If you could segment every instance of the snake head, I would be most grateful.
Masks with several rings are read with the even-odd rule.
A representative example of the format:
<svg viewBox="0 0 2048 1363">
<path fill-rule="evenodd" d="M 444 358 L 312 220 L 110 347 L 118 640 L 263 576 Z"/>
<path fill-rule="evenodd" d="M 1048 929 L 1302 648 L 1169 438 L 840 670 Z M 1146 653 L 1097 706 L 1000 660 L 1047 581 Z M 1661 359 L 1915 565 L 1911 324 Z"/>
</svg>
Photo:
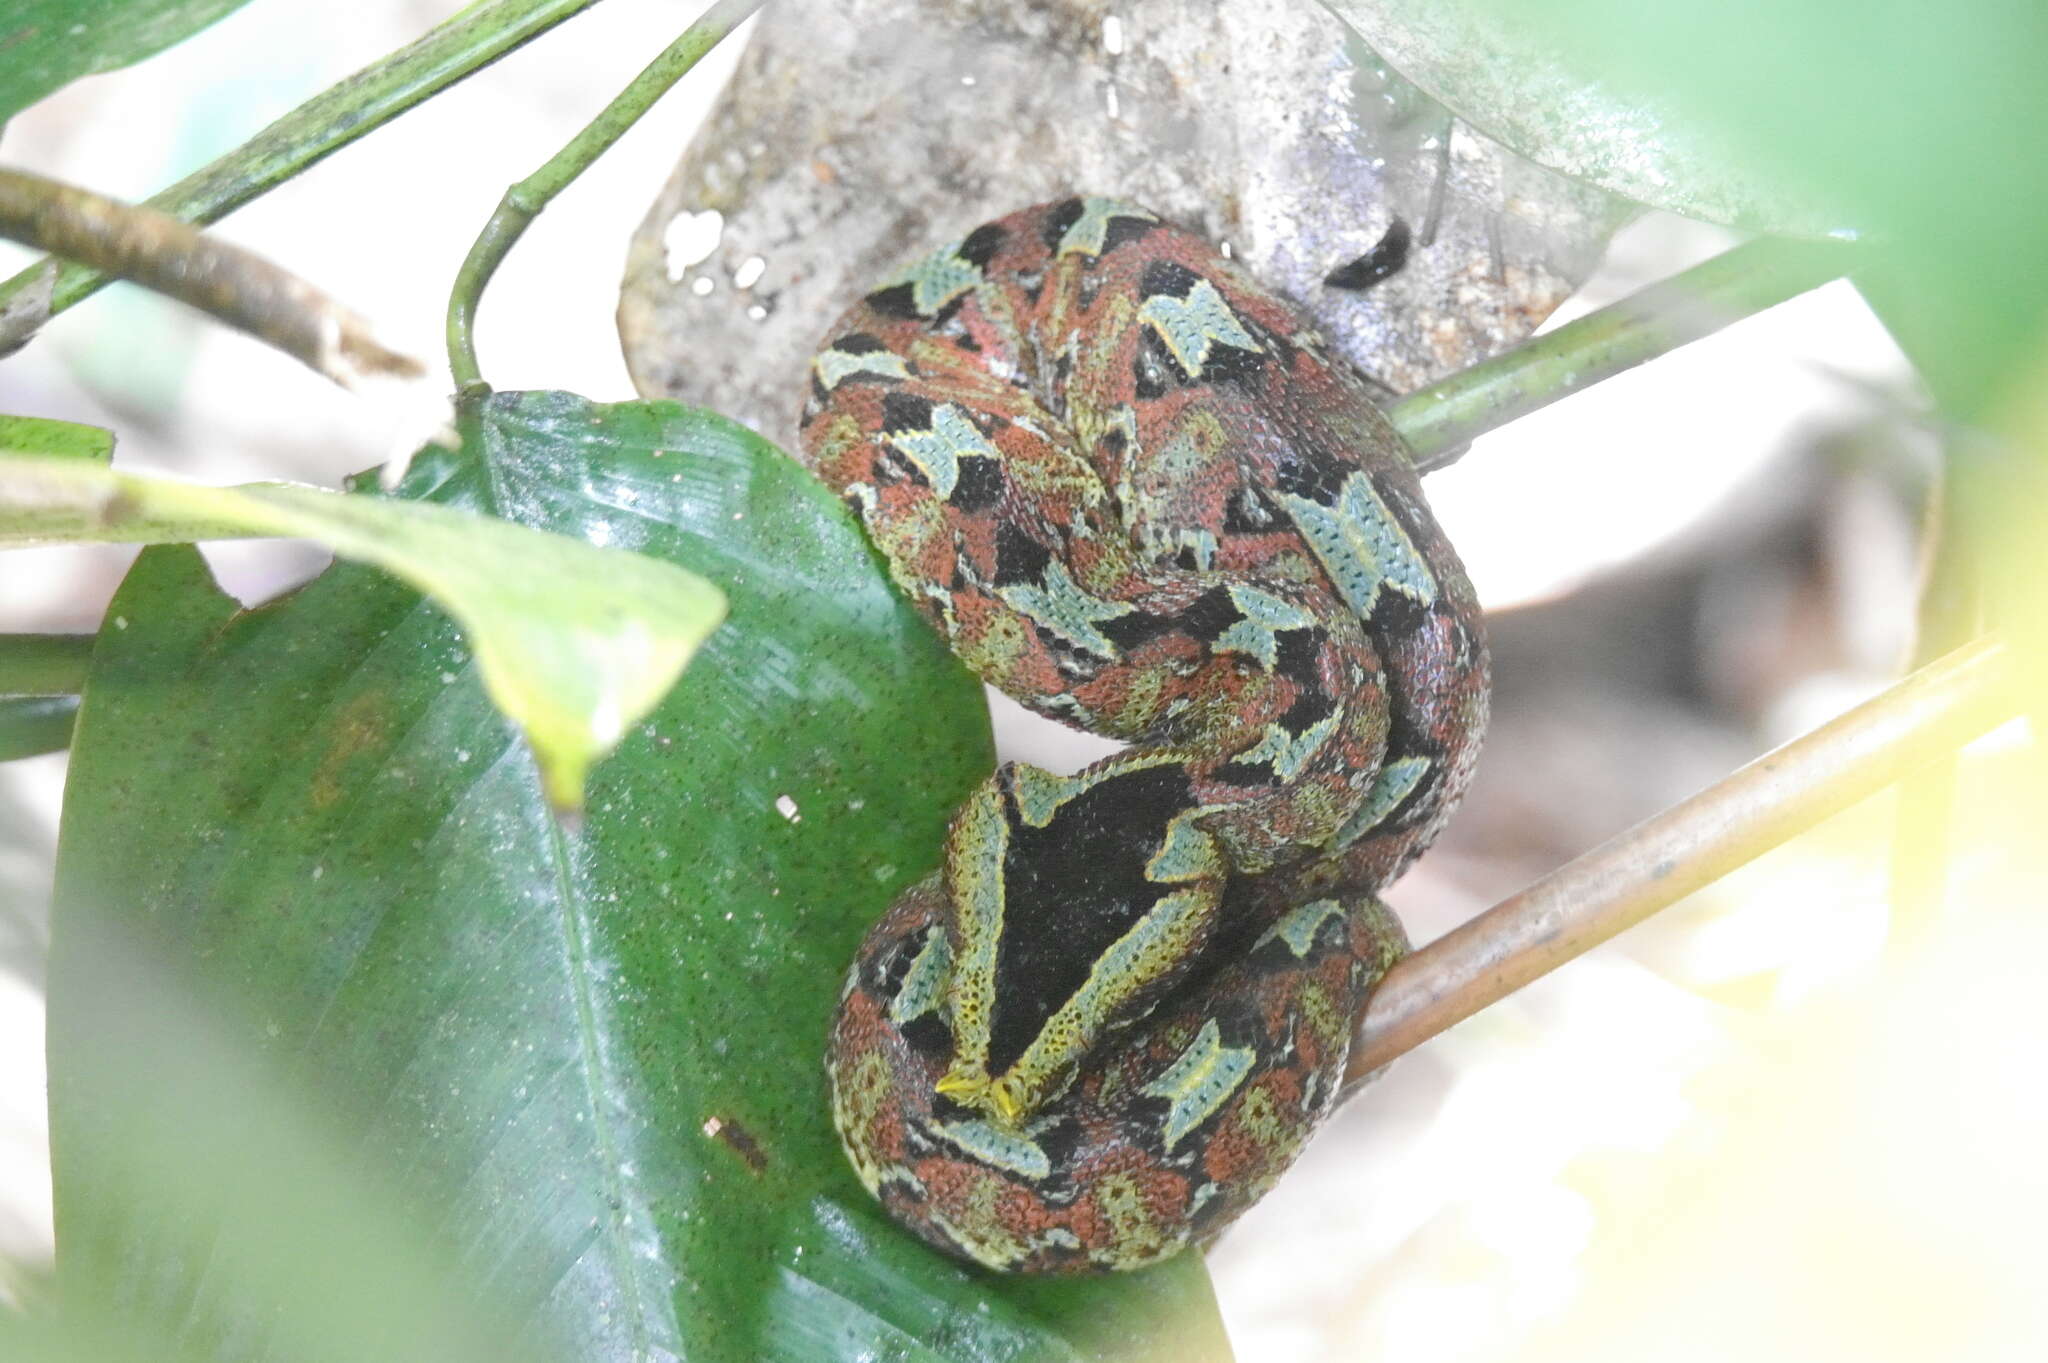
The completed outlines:
<svg viewBox="0 0 2048 1363">
<path fill-rule="evenodd" d="M 936 1092 L 1011 1129 L 1030 1118 L 1068 1085 L 1082 1058 L 1111 1027 L 1148 1005 L 1187 970 L 1212 931 L 1227 867 L 1220 843 L 1200 825 L 1183 768 L 1174 754 L 1110 758 L 1071 778 L 1020 765 L 1006 765 L 969 798 L 951 829 L 944 886 L 949 968 L 944 992 L 953 1048 Z"/>
</svg>

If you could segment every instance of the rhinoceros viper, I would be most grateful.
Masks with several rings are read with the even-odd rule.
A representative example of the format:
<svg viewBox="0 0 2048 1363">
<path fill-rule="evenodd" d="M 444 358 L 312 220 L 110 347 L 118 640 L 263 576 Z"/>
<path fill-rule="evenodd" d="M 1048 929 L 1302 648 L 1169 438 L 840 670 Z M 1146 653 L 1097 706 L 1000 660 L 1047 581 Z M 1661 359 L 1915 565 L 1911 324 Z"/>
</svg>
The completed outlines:
<svg viewBox="0 0 2048 1363">
<path fill-rule="evenodd" d="M 812 361 L 801 429 L 805 461 L 857 511 L 899 585 L 973 671 L 1035 711 L 1130 745 L 1072 777 L 1006 763 L 956 813 L 939 870 L 904 893 L 866 937 L 847 978 L 827 1057 L 835 1122 L 858 1175 L 897 1219 L 935 1245 L 1000 1270 L 1135 1269 L 1213 1236 L 1269 1188 L 1336 1101 L 1355 1016 L 1406 938 L 1376 894 L 1434 838 L 1469 780 L 1488 709 L 1488 663 L 1479 608 L 1462 566 L 1428 510 L 1404 448 L 1356 373 L 1334 357 L 1299 312 L 1198 236 L 1117 198 L 1073 197 L 1011 213 L 922 258 L 856 302 Z"/>
</svg>

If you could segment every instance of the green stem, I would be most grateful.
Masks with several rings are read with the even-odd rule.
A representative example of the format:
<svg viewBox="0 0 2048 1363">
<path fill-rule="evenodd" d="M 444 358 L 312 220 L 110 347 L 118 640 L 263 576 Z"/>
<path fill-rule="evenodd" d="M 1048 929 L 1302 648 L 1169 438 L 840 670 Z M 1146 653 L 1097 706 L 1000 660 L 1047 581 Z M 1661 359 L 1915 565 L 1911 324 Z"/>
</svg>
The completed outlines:
<svg viewBox="0 0 2048 1363">
<path fill-rule="evenodd" d="M 0 634 L 0 698 L 78 695 L 84 684 L 96 636 L 89 634 Z"/>
<path fill-rule="evenodd" d="M 1837 244 L 1765 239 L 1745 244 L 1486 361 L 1449 376 L 1392 404 L 1386 413 L 1413 451 L 1418 468 L 1425 472 L 1448 464 L 1470 439 L 1838 277 L 1852 266 L 1851 252 Z"/>
<path fill-rule="evenodd" d="M 460 267 L 451 295 L 447 319 L 447 342 L 458 398 L 473 399 L 491 391 L 481 376 L 474 348 L 474 316 L 484 288 L 510 249 L 547 204 L 621 137 L 640 117 L 711 49 L 760 6 L 765 0 L 718 0 L 669 47 L 654 59 L 593 121 L 534 173 L 509 188 Z"/>
<path fill-rule="evenodd" d="M 395 52 L 313 97 L 232 151 L 149 199 L 146 204 L 192 224 L 210 224 L 593 4 L 598 0 L 484 0 Z M 54 269 L 54 287 L 46 304 L 0 326 L 0 355 L 22 344 L 44 321 L 94 293 L 108 281 L 100 271 L 45 259 L 0 284 L 0 318 L 23 291 L 42 286 Z"/>
<path fill-rule="evenodd" d="M 69 746 L 79 704 L 77 695 L 56 696 L 0 697 L 0 763 L 61 750 Z"/>
</svg>

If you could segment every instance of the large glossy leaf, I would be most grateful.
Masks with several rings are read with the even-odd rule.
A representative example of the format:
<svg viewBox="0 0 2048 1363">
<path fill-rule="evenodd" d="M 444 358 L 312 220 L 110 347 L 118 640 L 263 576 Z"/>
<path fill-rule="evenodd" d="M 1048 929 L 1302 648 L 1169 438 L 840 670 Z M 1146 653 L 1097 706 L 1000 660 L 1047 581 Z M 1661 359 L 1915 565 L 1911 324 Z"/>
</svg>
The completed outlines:
<svg viewBox="0 0 2048 1363">
<path fill-rule="evenodd" d="M 45 0 L 10 0 L 0 11 L 0 122 L 75 78 L 131 64 L 172 45 L 245 4 L 245 0 Z"/>
<path fill-rule="evenodd" d="M 210 999 L 227 1032 L 289 1087 L 312 1094 L 330 1137 L 427 1224 L 447 1253 L 522 1307 L 521 1334 L 577 1360 L 1215 1356 L 1224 1349 L 1203 1272 L 1193 1257 L 1134 1278 L 1039 1284 L 981 1274 L 931 1253 L 889 1225 L 846 1168 L 827 1119 L 820 1058 L 830 1012 L 853 943 L 892 893 L 932 864 L 948 812 L 990 760 L 977 690 L 888 586 L 850 520 L 794 464 L 738 427 L 663 403 L 597 408 L 559 395 L 493 398 L 481 463 L 430 455 L 406 490 L 672 559 L 724 586 L 732 612 L 670 697 L 595 773 L 584 826 L 567 832 L 550 819 L 525 750 L 484 698 L 461 640 L 445 617 L 384 575 L 341 565 L 285 601 L 244 613 L 214 592 L 191 549 L 146 550 L 115 602 L 88 681 L 67 796 L 52 952 L 50 1045 L 60 1284 L 109 1298 L 225 1358 L 284 1358 L 294 1304 L 264 1298 L 222 1267 L 246 1225 L 189 1218 L 98 1176 L 123 1158 L 103 1118 L 116 1089 L 167 1042 L 142 1009 L 102 1007 L 107 965 L 139 949 Z M 155 1125 L 180 1130 L 197 1119 L 169 1097 Z"/>
<path fill-rule="evenodd" d="M 349 1125 L 331 1119 L 330 1093 L 295 1091 L 268 1052 L 208 1015 L 198 995 L 179 984 L 173 962 L 137 949 L 137 936 L 117 919 L 87 915 L 67 920 L 65 949 L 90 972 L 71 975 L 61 996 L 66 1054 L 92 1061 L 59 1070 L 55 1092 L 88 1134 L 56 1150 L 59 1183 L 90 1183 L 89 1201 L 66 1205 L 63 1237 L 90 1245 L 107 1232 L 103 1209 L 113 1208 L 150 1238 L 114 1272 L 67 1273 L 60 1290 L 25 1290 L 26 1320 L 0 1310 L 0 1358 L 12 1363 L 219 1363 L 222 1358 L 265 1356 L 305 1363 L 548 1363 L 511 1284 L 482 1279 L 387 1171 L 360 1157 Z M 196 1281 L 203 1301 L 240 1303 L 233 1316 L 192 1307 Z"/>
</svg>

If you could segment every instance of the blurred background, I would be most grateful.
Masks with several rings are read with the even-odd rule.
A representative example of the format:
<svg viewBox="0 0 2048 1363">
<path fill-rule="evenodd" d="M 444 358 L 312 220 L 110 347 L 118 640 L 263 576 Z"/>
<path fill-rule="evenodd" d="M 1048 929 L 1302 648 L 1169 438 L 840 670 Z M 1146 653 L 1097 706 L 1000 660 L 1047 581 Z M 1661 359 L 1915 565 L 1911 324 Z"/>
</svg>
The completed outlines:
<svg viewBox="0 0 2048 1363">
<path fill-rule="evenodd" d="M 1891 800 L 1870 800 L 1410 1055 L 1331 1123 L 1296 1171 L 1213 1250 L 1210 1263 L 1239 1356 L 1247 1360 L 1724 1357 L 2039 1357 L 2048 1323 L 2022 1268 L 2039 1254 L 2023 1210 L 2048 1204 L 2039 1149 L 2048 1132 L 2029 997 L 2045 930 L 2001 912 L 2040 899 L 2022 856 L 2042 810 L 2019 797 L 2026 728 L 2017 722 L 1969 750 L 1944 929 L 1907 951 L 1887 942 Z M 1493 615 L 1496 713 L 1475 790 L 1439 847 L 1390 896 L 1418 942 L 1883 687 L 1908 657 L 1935 449 L 1914 373 L 1851 288 L 1836 283 L 1480 440 L 1427 490 Z M 231 217 L 222 234 L 292 268 L 368 317 L 396 348 L 437 358 L 448 280 L 500 194 L 571 133 L 696 10 L 694 4 L 613 4 L 599 7 Z M 139 291 L 115 285 L 0 366 L 0 410 L 114 427 L 123 464 L 215 482 L 278 476 L 328 484 L 382 460 L 405 431 L 275 353 Z M 252 5 L 160 58 L 71 86 L 6 127 L 0 160 L 140 199 L 453 10 L 428 0 L 360 0 L 351 6 Z M 480 327 L 483 362 L 498 388 L 563 387 L 602 401 L 633 397 L 612 319 L 628 241 L 739 52 L 724 46 L 543 217 L 492 284 Z M 64 762 L 56 755 L 0 766 L 0 1261 L 47 1262 L 51 1235 L 41 1045 L 41 961 Z M 0 631 L 91 631 L 133 551 L 104 547 L 0 555 Z M 1726 249 L 1724 230 L 1652 213 L 1623 229 L 1596 275 L 1551 326 Z M 249 543 L 205 548 L 225 587 L 253 603 L 319 570 L 323 558 L 303 545 Z M 1071 770 L 1104 748 L 997 703 L 1003 753 Z M 0 245 L 0 272 L 32 258 Z"/>
</svg>

